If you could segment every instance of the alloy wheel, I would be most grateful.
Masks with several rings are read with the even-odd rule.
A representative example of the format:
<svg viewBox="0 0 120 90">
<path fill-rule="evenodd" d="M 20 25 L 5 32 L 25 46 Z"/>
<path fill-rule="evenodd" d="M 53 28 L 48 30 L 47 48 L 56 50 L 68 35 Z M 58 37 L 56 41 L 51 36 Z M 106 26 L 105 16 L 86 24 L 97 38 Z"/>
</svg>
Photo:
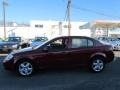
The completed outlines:
<svg viewBox="0 0 120 90">
<path fill-rule="evenodd" d="M 18 69 L 19 74 L 23 76 L 30 76 L 33 72 L 33 65 L 29 62 L 23 62 L 19 64 Z"/>
<path fill-rule="evenodd" d="M 103 70 L 104 68 L 104 64 L 103 60 L 102 60 L 98 58 L 98 59 L 93 60 L 92 65 L 92 70 L 95 72 L 99 72 Z"/>
</svg>

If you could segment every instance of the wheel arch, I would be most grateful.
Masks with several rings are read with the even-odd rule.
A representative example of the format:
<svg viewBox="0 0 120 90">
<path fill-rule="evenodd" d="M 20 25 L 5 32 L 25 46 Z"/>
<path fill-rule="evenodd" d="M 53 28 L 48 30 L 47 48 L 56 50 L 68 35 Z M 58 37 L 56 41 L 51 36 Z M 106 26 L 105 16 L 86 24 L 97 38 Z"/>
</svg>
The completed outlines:
<svg viewBox="0 0 120 90">
<path fill-rule="evenodd" d="M 24 61 L 28 61 L 32 63 L 34 67 L 35 70 L 37 65 L 33 60 L 32 60 L 29 58 L 22 58 L 18 60 L 14 63 L 15 65 L 15 70 L 17 66 L 17 65 L 22 62 Z"/>
<path fill-rule="evenodd" d="M 90 64 L 94 58 L 102 58 L 100 59 L 104 60 L 105 65 L 107 63 L 106 59 L 106 55 L 102 53 L 98 53 L 93 55 L 92 55 L 90 59 Z"/>
</svg>

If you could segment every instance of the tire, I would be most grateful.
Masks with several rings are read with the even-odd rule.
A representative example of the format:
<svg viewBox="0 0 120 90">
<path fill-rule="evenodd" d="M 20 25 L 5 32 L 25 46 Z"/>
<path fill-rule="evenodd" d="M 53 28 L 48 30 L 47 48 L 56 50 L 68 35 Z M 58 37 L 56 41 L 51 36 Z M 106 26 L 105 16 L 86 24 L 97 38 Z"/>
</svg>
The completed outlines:
<svg viewBox="0 0 120 90">
<path fill-rule="evenodd" d="M 94 57 L 96 58 L 93 58 L 90 65 L 90 70 L 91 68 L 92 72 L 98 73 L 103 71 L 105 67 L 105 62 L 103 58 L 99 57 Z"/>
<path fill-rule="evenodd" d="M 27 61 L 22 61 L 17 63 L 16 68 L 17 73 L 22 76 L 27 76 L 27 77 L 32 75 L 34 71 L 34 67 L 33 63 L 30 63 L 32 62 L 25 60 Z"/>
</svg>

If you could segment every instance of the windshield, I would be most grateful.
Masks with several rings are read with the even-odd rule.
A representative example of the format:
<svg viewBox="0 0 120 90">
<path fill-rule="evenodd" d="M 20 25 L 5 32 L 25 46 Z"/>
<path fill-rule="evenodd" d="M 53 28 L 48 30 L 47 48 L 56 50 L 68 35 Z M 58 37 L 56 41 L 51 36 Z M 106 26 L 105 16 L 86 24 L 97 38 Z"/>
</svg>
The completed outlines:
<svg viewBox="0 0 120 90">
<path fill-rule="evenodd" d="M 119 39 L 115 38 L 111 40 L 115 41 L 120 41 Z"/>
<path fill-rule="evenodd" d="M 21 38 L 19 37 L 9 37 L 8 40 L 10 42 L 20 42 L 21 40 Z"/>
<path fill-rule="evenodd" d="M 37 49 L 49 42 L 51 40 L 47 40 L 49 41 L 46 41 L 41 44 L 36 46 L 32 46 L 33 49 Z"/>
<path fill-rule="evenodd" d="M 35 40 L 32 40 L 36 42 L 37 41 L 39 41 L 44 42 L 48 40 L 48 38 L 46 37 L 36 37 Z"/>
</svg>

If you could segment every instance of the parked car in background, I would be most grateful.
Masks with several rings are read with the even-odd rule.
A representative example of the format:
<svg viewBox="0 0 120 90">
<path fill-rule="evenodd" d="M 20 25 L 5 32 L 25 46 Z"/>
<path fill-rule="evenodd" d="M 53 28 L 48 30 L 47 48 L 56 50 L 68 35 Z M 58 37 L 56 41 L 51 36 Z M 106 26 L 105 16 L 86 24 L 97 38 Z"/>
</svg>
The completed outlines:
<svg viewBox="0 0 120 90">
<path fill-rule="evenodd" d="M 44 43 L 35 47 L 31 47 L 19 50 L 12 52 L 6 56 L 6 57 L 3 61 L 4 68 L 7 70 L 11 70 L 15 71 L 19 74 L 23 76 L 29 76 L 34 73 L 34 71 L 41 69 L 49 68 L 72 67 L 77 67 L 81 68 L 78 66 L 86 66 L 90 68 L 90 70 L 96 73 L 100 72 L 104 70 L 106 64 L 112 62 L 114 58 L 114 55 L 110 45 L 105 45 L 96 40 L 92 38 L 80 36 L 67 36 L 63 37 L 58 37 Z"/>
<path fill-rule="evenodd" d="M 100 37 L 98 38 L 97 38 L 100 42 L 104 44 L 111 45 L 114 51 L 115 50 L 120 50 L 120 40 L 118 38 L 108 37 Z"/>
<path fill-rule="evenodd" d="M 120 37 L 116 37 L 116 38 L 120 40 Z"/>
<path fill-rule="evenodd" d="M 0 51 L 3 52 L 7 52 L 5 53 L 10 52 L 11 52 L 11 51 L 19 48 L 19 43 L 21 42 L 21 38 L 19 37 L 8 37 L 5 41 L 0 43 Z"/>
<path fill-rule="evenodd" d="M 35 39 L 33 39 L 30 45 L 32 47 L 38 46 L 39 45 L 47 41 L 49 39 L 46 37 L 35 37 Z"/>
<path fill-rule="evenodd" d="M 21 37 L 8 37 L 6 40 L 0 43 L 0 52 L 4 52 L 7 53 L 12 51 L 13 50 L 19 49 L 20 48 L 24 48 L 21 46 L 27 43 L 25 42 L 24 41 Z M 26 47 L 27 47 L 27 46 L 26 45 Z"/>
<path fill-rule="evenodd" d="M 1 37 L 0 40 L 0 42 L 3 42 L 4 41 Z"/>
</svg>

